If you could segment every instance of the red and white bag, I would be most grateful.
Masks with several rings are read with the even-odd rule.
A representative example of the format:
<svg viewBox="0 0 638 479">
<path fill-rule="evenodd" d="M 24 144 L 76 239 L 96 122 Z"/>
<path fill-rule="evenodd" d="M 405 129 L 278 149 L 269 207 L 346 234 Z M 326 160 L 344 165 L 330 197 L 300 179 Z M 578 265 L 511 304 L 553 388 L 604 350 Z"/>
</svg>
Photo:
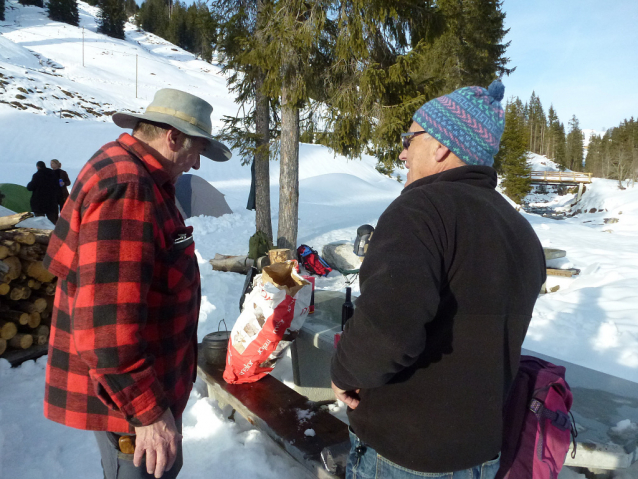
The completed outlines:
<svg viewBox="0 0 638 479">
<path fill-rule="evenodd" d="M 242 311 L 231 331 L 225 369 L 223 377 L 226 382 L 236 384 L 255 382 L 272 371 L 276 362 L 297 335 L 307 316 L 311 299 L 312 288 L 310 283 L 297 274 L 294 262 L 272 264 L 264 268 L 262 274 L 255 277 L 253 290 L 248 294 L 244 302 Z"/>
</svg>

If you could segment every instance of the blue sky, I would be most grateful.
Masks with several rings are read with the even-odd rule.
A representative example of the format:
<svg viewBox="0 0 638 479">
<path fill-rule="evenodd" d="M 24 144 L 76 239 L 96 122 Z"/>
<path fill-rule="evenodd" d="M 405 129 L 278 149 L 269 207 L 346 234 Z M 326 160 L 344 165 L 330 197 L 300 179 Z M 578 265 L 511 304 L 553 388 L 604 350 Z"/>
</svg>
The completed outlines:
<svg viewBox="0 0 638 479">
<path fill-rule="evenodd" d="M 517 96 L 528 102 L 533 90 L 539 96 L 546 112 L 552 102 L 565 127 L 573 114 L 579 119 L 581 128 L 599 130 L 616 126 L 623 120 L 638 116 L 638 0 L 503 0 L 503 9 L 506 14 L 506 26 L 510 31 L 505 40 L 512 42 L 505 55 L 510 58 L 510 67 L 516 66 L 516 72 L 503 79 L 506 89 L 506 97 Z"/>
</svg>

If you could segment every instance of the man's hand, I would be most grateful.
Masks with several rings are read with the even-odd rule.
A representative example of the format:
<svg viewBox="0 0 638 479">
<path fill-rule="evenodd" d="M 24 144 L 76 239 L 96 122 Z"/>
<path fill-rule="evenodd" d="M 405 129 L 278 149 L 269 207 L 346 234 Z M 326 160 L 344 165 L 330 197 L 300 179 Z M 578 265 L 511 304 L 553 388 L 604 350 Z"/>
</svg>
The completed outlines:
<svg viewBox="0 0 638 479">
<path fill-rule="evenodd" d="M 134 464 L 137 468 L 141 466 L 143 456 L 146 452 L 146 466 L 148 474 L 154 474 L 155 478 L 160 478 L 166 470 L 170 470 L 176 460 L 178 447 L 179 443 L 182 439 L 182 435 L 178 433 L 173 416 L 168 408 L 159 419 L 154 423 L 148 426 L 138 427 L 135 428 L 136 436 L 136 441 L 134 457 Z"/>
<path fill-rule="evenodd" d="M 339 388 L 331 381 L 331 385 L 337 399 L 343 402 L 352 409 L 354 409 L 359 405 L 360 399 L 358 395 L 360 391 L 360 389 L 353 391 L 346 391 Z"/>
</svg>

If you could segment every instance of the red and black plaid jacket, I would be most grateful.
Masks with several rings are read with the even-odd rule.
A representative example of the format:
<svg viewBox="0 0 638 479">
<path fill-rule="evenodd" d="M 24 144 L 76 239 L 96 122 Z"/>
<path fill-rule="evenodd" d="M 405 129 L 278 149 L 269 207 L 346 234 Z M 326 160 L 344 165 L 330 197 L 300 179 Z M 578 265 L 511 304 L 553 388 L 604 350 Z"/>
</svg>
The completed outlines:
<svg viewBox="0 0 638 479">
<path fill-rule="evenodd" d="M 46 378 L 44 413 L 47 418 L 74 428 L 120 432 L 134 432 L 134 427 L 154 423 L 169 406 L 175 416 L 180 416 L 186 405 L 195 375 L 197 347 L 197 328 L 200 299 L 200 277 L 192 239 L 192 228 L 187 228 L 175 205 L 175 190 L 170 178 L 155 158 L 132 136 L 123 133 L 118 140 L 102 147 L 81 171 L 50 241 L 44 264 L 58 279 L 52 322 Z"/>
</svg>

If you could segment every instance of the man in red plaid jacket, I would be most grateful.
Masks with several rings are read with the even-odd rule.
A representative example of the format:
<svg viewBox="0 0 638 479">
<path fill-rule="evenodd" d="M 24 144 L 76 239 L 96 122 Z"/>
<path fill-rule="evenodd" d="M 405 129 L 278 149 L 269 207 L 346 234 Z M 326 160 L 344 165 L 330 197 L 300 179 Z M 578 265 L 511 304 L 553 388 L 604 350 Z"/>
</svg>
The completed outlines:
<svg viewBox="0 0 638 479">
<path fill-rule="evenodd" d="M 181 415 L 185 408 L 196 373 L 197 329 L 200 300 L 200 279 L 191 227 L 186 227 L 175 203 L 174 180 L 191 168 L 199 169 L 200 154 L 217 161 L 227 161 L 231 155 L 229 150 L 211 137 L 211 106 L 199 98 L 177 90 L 165 89 L 158 92 L 144 114 L 117 113 L 113 118 L 118 127 L 133 128 L 133 135 L 123 134 L 115 141 L 104 145 L 89 161 L 80 173 L 50 241 L 44 265 L 58 278 L 51 329 L 44 409 L 47 418 L 71 427 L 95 431 L 106 478 L 176 477 L 181 467 Z M 134 454 L 127 454 L 126 442 L 135 444 Z"/>
</svg>

